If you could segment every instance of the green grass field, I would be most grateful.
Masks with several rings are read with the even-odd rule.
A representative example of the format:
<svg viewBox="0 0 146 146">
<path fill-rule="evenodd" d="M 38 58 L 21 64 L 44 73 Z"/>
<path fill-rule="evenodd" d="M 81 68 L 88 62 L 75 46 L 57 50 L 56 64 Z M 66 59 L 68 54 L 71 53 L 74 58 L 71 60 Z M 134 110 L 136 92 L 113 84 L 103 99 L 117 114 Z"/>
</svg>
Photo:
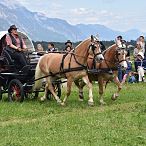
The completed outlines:
<svg viewBox="0 0 146 146">
<path fill-rule="evenodd" d="M 98 100 L 98 93 L 97 86 L 94 86 L 94 96 L 95 106 L 90 108 L 87 104 L 88 97 L 87 93 L 87 88 L 84 89 L 85 93 L 85 101 L 81 103 L 78 100 L 78 93 L 77 88 L 74 87 L 71 95 L 68 100 L 67 105 L 64 107 L 58 106 L 54 100 L 41 103 L 36 100 L 31 100 L 27 99 L 22 103 L 9 103 L 6 99 L 6 94 L 4 99 L 0 102 L 0 146 L 146 146 L 146 83 L 132 84 L 128 84 L 124 86 L 122 91 L 118 100 L 114 101 L 111 100 L 111 96 L 115 89 L 115 85 L 111 83 L 107 85 L 107 90 L 105 94 L 105 100 L 108 104 L 105 106 L 100 106 Z M 62 96 L 64 96 L 64 92 L 63 90 Z"/>
</svg>

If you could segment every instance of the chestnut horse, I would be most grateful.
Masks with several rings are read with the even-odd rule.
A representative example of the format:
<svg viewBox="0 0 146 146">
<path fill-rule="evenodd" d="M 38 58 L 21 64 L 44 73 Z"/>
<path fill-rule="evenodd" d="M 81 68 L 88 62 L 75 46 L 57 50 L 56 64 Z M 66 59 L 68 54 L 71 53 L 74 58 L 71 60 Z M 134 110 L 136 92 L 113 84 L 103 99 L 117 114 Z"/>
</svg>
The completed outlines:
<svg viewBox="0 0 146 146">
<path fill-rule="evenodd" d="M 94 70 L 94 71 L 98 71 L 96 73 L 94 72 L 90 72 L 90 69 L 93 69 L 93 65 L 94 65 L 93 59 L 89 58 L 88 59 L 87 63 L 88 63 L 89 70 L 88 75 L 90 81 L 92 84 L 92 81 L 98 81 L 99 87 L 100 104 L 105 104 L 104 99 L 103 101 L 104 86 L 106 82 L 110 81 L 114 81 L 114 82 L 118 87 L 118 88 L 117 92 L 113 94 L 112 99 L 115 100 L 119 95 L 120 90 L 122 89 L 122 85 L 119 80 L 118 77 L 118 68 L 119 64 L 122 68 L 126 69 L 127 67 L 127 63 L 125 59 L 127 51 L 126 53 L 125 48 L 119 48 L 117 44 L 115 44 L 113 45 L 103 52 L 104 56 L 104 60 L 100 63 L 96 63 L 95 66 L 96 66 Z M 82 81 L 76 80 L 75 83 L 78 86 L 79 90 L 79 94 L 80 100 L 83 100 L 83 88 L 85 84 Z"/>
<path fill-rule="evenodd" d="M 36 67 L 35 78 L 36 82 L 35 83 L 34 90 L 38 90 L 41 86 L 42 84 L 41 77 L 46 76 L 46 83 L 44 96 L 40 98 L 42 100 L 46 99 L 47 91 L 50 90 L 50 91 L 56 100 L 56 101 L 62 105 L 64 105 L 68 96 L 70 95 L 71 91 L 72 82 L 77 79 L 82 78 L 84 82 L 85 82 L 89 89 L 89 97 L 88 104 L 94 105 L 93 104 L 92 85 L 89 81 L 87 73 L 87 59 L 89 54 L 93 56 L 94 56 L 95 60 L 103 60 L 104 58 L 100 50 L 100 44 L 97 38 L 92 36 L 88 39 L 82 42 L 76 47 L 74 52 L 70 52 L 65 54 L 56 53 L 52 53 L 46 54 L 40 58 L 40 59 Z M 54 91 L 52 84 L 52 82 L 59 78 L 67 78 L 67 92 L 65 97 L 62 102 L 59 98 Z"/>
</svg>

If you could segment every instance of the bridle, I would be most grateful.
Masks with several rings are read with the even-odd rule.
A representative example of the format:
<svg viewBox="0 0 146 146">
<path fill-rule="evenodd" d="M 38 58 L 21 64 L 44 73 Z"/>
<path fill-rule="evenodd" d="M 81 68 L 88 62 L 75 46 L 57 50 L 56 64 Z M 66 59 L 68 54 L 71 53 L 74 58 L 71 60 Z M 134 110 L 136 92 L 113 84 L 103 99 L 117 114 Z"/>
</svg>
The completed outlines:
<svg viewBox="0 0 146 146">
<path fill-rule="evenodd" d="M 115 52 L 116 50 L 114 58 L 116 61 L 112 61 L 105 59 L 104 59 L 106 64 L 109 69 L 110 69 L 110 68 L 107 62 L 112 63 L 116 66 L 119 66 L 121 62 L 126 61 L 126 59 L 121 59 L 120 61 L 119 56 L 120 55 L 119 52 L 120 51 L 122 50 L 125 51 L 125 48 L 121 48 L 120 47 L 116 48 Z M 104 52 L 104 56 L 105 54 L 107 50 L 105 50 Z M 123 53 L 125 54 L 124 51 Z"/>
<path fill-rule="evenodd" d="M 121 62 L 126 61 L 126 59 L 121 59 L 120 61 L 119 57 L 120 53 L 119 55 L 119 51 L 124 51 L 122 53 L 126 54 L 125 53 L 125 48 L 117 48 L 116 51 L 115 58 L 117 62 L 115 63 L 119 65 Z"/>
<path fill-rule="evenodd" d="M 95 44 L 97 44 L 98 42 L 99 48 L 100 49 L 100 42 L 97 40 L 96 40 L 89 45 L 89 49 L 87 50 L 92 50 L 94 57 L 94 61 L 97 56 L 102 54 L 101 50 L 99 50 L 98 54 L 97 52 L 96 54 L 95 51 L 97 47 Z"/>
</svg>

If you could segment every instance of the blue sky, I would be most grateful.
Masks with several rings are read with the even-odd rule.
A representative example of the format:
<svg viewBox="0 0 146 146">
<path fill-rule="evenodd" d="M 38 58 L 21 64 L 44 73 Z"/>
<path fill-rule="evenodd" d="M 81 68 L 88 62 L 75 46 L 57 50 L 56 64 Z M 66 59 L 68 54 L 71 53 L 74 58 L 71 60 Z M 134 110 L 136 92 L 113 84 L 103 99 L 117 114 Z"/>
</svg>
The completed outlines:
<svg viewBox="0 0 146 146">
<path fill-rule="evenodd" d="M 18 0 L 18 1 L 29 9 L 29 10 L 43 13 L 49 17 L 65 19 L 67 21 L 71 24 L 77 24 L 81 23 L 88 24 L 102 24 L 106 26 L 115 30 L 125 31 L 131 29 L 138 29 L 144 32 L 146 32 L 146 0 Z"/>
</svg>

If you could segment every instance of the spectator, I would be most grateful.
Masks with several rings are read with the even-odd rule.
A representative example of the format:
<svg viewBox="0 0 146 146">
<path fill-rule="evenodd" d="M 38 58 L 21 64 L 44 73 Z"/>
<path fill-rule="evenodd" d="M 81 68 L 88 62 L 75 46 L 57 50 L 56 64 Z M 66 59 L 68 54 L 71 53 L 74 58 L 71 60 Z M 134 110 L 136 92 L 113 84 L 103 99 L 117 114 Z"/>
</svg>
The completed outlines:
<svg viewBox="0 0 146 146">
<path fill-rule="evenodd" d="M 127 66 L 128 66 L 126 70 L 125 69 L 125 74 L 123 75 L 122 84 L 125 83 L 125 82 L 127 78 L 130 74 L 132 70 L 132 62 L 130 61 L 130 57 L 128 57 L 126 58 L 127 62 Z"/>
<path fill-rule="evenodd" d="M 120 48 L 124 47 L 122 46 L 123 42 L 123 38 L 120 34 L 120 36 L 117 36 L 116 40 L 115 38 L 115 43 L 117 44 L 119 48 Z M 122 69 L 119 65 L 118 70 L 118 78 L 120 82 L 122 82 L 123 76 L 124 74 Z"/>
<path fill-rule="evenodd" d="M 129 75 L 128 83 L 136 83 L 137 80 L 136 79 L 135 74 L 137 73 L 133 72 L 130 72 Z"/>
<path fill-rule="evenodd" d="M 65 51 L 69 52 L 73 50 L 72 42 L 69 40 L 66 41 L 68 42 L 65 42 L 66 47 L 65 47 L 64 51 Z"/>
<path fill-rule="evenodd" d="M 144 36 L 140 36 L 137 41 L 140 45 L 142 50 L 143 54 L 145 54 L 145 43 Z"/>
<path fill-rule="evenodd" d="M 144 63 L 143 58 L 144 60 L 144 56 L 143 52 L 139 52 L 137 56 L 136 64 L 137 68 L 138 76 L 138 81 L 140 82 L 144 81 L 145 83 L 144 70 Z"/>
<path fill-rule="evenodd" d="M 136 46 L 133 52 L 134 60 L 135 71 L 137 72 L 137 65 L 136 60 L 137 62 L 137 56 L 139 52 L 142 52 L 143 53 L 141 46 L 139 42 L 138 43 L 137 41 Z"/>
</svg>

